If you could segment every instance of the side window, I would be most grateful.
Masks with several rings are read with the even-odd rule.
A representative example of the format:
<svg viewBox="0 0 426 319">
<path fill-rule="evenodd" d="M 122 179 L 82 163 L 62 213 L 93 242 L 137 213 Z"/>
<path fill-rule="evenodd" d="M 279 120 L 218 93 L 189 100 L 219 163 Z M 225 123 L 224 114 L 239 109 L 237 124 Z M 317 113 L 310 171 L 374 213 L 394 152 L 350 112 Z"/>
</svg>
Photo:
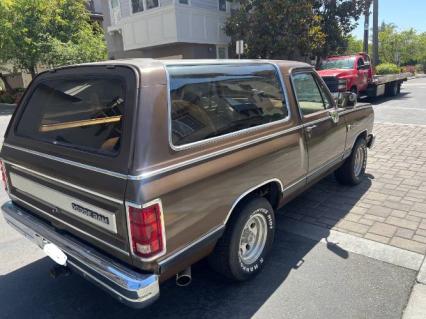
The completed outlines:
<svg viewBox="0 0 426 319">
<path fill-rule="evenodd" d="M 362 67 L 363 65 L 364 67 L 364 60 L 361 58 L 359 58 L 357 64 L 358 68 Z"/>
<path fill-rule="evenodd" d="M 284 119 L 288 116 L 288 111 L 276 69 L 270 64 L 258 64 L 254 65 L 205 65 L 183 66 L 169 66 L 168 71 L 170 76 L 171 114 L 172 141 L 174 145 L 182 145 L 212 138 Z"/>
<path fill-rule="evenodd" d="M 320 87 L 314 77 L 313 73 L 297 73 L 291 78 L 293 79 L 294 87 L 295 94 L 299 104 L 299 106 L 303 115 L 307 115 L 330 108 L 332 105 L 326 96 L 325 92 Z"/>
</svg>

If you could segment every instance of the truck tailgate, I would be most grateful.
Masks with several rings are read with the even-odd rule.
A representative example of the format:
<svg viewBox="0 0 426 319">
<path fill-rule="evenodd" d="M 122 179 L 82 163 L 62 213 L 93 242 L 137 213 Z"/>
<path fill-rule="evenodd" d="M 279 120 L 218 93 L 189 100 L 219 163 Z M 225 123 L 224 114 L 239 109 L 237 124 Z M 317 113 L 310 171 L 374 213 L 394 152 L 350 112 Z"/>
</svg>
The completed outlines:
<svg viewBox="0 0 426 319">
<path fill-rule="evenodd" d="M 95 172 L 88 172 L 76 167 L 64 167 L 64 164 L 58 162 L 54 163 L 47 159 L 33 158 L 31 164 L 16 164 L 19 150 L 13 149 L 6 145 L 3 150 L 6 153 L 14 153 L 13 161 L 5 160 L 5 167 L 8 175 L 9 195 L 13 201 L 49 222 L 59 230 L 66 231 L 121 259 L 128 260 L 129 254 L 125 207 L 123 203 L 123 197 L 126 182 L 111 176 L 100 176 Z M 81 176 L 93 181 L 105 180 L 97 185 L 90 185 L 82 180 Z M 45 162 L 50 169 L 43 169 L 44 165 L 33 165 L 41 161 Z M 63 166 L 59 170 L 53 169 Z M 106 185 L 103 188 L 100 184 Z M 113 190 L 110 185 L 114 185 Z"/>
<path fill-rule="evenodd" d="M 30 86 L 9 125 L 1 152 L 1 157 L 4 162 L 7 174 L 10 196 L 14 202 L 49 222 L 59 230 L 68 232 L 102 250 L 123 260 L 130 261 L 126 213 L 124 198 L 127 182 L 127 175 L 132 155 L 132 126 L 137 103 L 138 73 L 128 66 L 100 66 L 80 66 L 47 72 L 37 77 Z"/>
</svg>

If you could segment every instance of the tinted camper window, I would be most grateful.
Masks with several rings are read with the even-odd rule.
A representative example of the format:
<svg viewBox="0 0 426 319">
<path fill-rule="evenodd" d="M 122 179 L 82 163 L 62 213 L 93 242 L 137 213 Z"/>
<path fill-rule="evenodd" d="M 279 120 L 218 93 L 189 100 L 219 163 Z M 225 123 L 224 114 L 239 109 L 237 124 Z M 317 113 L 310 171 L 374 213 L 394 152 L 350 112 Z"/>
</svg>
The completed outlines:
<svg viewBox="0 0 426 319">
<path fill-rule="evenodd" d="M 38 85 L 33 92 L 26 106 L 23 114 L 16 128 L 17 135 L 55 144 L 98 153 L 113 154 L 119 152 L 125 104 L 125 89 L 123 81 L 117 78 L 97 78 L 89 77 L 82 78 L 74 77 L 69 79 L 45 80 Z"/>
<path fill-rule="evenodd" d="M 205 65 L 183 66 L 168 66 L 170 79 L 172 143 L 177 146 L 200 141 L 251 128 L 283 119 L 288 116 L 288 112 L 277 71 L 272 64 L 241 65 L 235 64 L 233 65 Z"/>
</svg>

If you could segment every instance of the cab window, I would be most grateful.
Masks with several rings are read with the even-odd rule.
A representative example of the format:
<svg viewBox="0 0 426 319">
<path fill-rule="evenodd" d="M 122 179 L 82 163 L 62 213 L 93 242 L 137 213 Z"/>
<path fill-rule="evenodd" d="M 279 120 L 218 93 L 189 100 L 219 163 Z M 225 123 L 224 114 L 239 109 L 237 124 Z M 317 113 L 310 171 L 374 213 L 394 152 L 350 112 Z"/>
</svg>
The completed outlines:
<svg viewBox="0 0 426 319">
<path fill-rule="evenodd" d="M 315 78 L 313 73 L 309 72 L 310 73 L 297 73 L 292 77 L 294 86 L 294 92 L 296 96 L 300 109 L 303 115 L 307 115 L 321 111 L 333 107 L 327 96 L 323 88 L 319 84 Z"/>
</svg>

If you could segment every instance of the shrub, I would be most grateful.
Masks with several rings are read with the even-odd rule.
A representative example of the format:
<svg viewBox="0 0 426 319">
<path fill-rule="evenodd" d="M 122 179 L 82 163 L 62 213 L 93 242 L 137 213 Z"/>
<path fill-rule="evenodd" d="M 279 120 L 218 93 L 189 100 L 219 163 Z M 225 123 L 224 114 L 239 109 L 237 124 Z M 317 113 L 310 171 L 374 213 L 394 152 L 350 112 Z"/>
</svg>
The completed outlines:
<svg viewBox="0 0 426 319">
<path fill-rule="evenodd" d="M 15 102 L 15 98 L 9 94 L 5 92 L 1 92 L 0 95 L 0 103 L 2 103 L 11 104 Z"/>
<path fill-rule="evenodd" d="M 413 74 L 416 73 L 416 66 L 412 65 L 406 65 L 408 66 L 404 66 L 402 69 L 402 72 L 408 72 Z"/>
<path fill-rule="evenodd" d="M 383 63 L 376 66 L 376 74 L 380 75 L 391 74 L 400 73 L 400 69 L 396 64 L 388 63 Z"/>
<path fill-rule="evenodd" d="M 424 73 L 425 69 L 425 65 L 423 64 L 417 64 L 415 67 L 416 74 L 417 73 Z"/>
</svg>

